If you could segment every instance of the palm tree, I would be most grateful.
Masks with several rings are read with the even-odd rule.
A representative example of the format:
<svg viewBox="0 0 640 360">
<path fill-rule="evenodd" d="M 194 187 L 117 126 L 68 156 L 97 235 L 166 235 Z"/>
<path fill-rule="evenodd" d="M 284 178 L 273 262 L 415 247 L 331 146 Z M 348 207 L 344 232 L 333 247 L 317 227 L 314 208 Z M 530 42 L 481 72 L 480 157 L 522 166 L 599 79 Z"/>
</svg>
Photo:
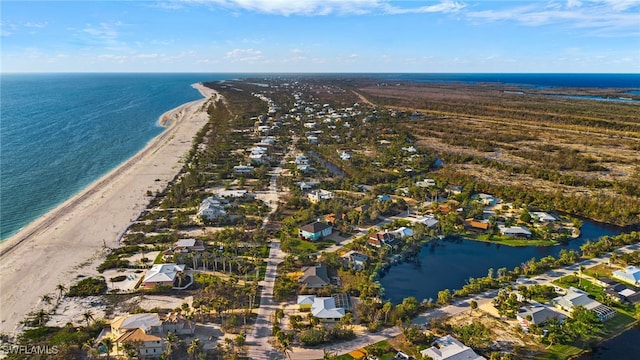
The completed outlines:
<svg viewBox="0 0 640 360">
<path fill-rule="evenodd" d="M 350 330 L 352 323 L 353 325 L 354 319 L 353 314 L 349 312 L 350 313 L 345 314 L 340 320 L 340 324 L 347 326 L 347 328 L 349 328 Z"/>
<path fill-rule="evenodd" d="M 291 345 L 290 336 L 283 331 L 279 331 L 276 335 L 276 348 L 281 351 L 286 358 L 291 359 L 292 346 Z"/>
<path fill-rule="evenodd" d="M 200 344 L 200 339 L 198 338 L 194 338 L 191 342 L 187 349 L 187 353 L 191 356 L 188 357 L 191 359 L 195 359 L 202 347 L 202 344 Z"/>
<path fill-rule="evenodd" d="M 51 304 L 52 299 L 50 295 L 46 294 L 41 297 L 41 299 L 42 301 L 47 304 Z"/>
<path fill-rule="evenodd" d="M 470 303 L 471 312 L 473 313 L 474 310 L 478 308 L 478 304 L 476 300 L 471 300 Z"/>
<path fill-rule="evenodd" d="M 64 294 L 64 293 L 67 289 L 66 288 L 63 284 L 59 284 L 56 286 L 56 290 L 58 290 L 58 296 L 57 303 L 59 303 Z"/>
<path fill-rule="evenodd" d="M 168 332 L 166 337 L 165 339 L 166 345 L 166 349 L 164 353 L 165 353 L 168 359 L 171 359 L 172 357 L 173 350 L 177 347 L 179 339 L 177 337 L 174 333 Z"/>
<path fill-rule="evenodd" d="M 110 359 L 110 354 L 114 343 L 112 339 L 108 337 L 106 337 L 101 340 L 102 345 L 104 345 L 106 349 L 106 358 L 109 359 Z"/>
<path fill-rule="evenodd" d="M 83 318 L 85 321 L 87 325 L 88 328 L 90 324 L 91 323 L 89 322 L 94 320 L 93 313 L 90 311 L 92 310 L 87 310 L 87 311 L 83 313 Z"/>
<path fill-rule="evenodd" d="M 384 318 L 384 322 L 386 325 L 389 312 L 391 311 L 393 306 L 391 302 L 387 301 L 383 306 Z"/>
<path fill-rule="evenodd" d="M 143 345 L 143 344 L 142 340 L 133 340 L 135 341 L 126 342 L 123 347 L 128 358 L 135 358 L 140 359 L 141 357 L 141 349 Z"/>
<path fill-rule="evenodd" d="M 49 314 L 43 309 L 41 309 L 35 313 L 34 316 L 34 320 L 38 325 L 39 326 L 43 326 L 49 319 Z"/>
</svg>

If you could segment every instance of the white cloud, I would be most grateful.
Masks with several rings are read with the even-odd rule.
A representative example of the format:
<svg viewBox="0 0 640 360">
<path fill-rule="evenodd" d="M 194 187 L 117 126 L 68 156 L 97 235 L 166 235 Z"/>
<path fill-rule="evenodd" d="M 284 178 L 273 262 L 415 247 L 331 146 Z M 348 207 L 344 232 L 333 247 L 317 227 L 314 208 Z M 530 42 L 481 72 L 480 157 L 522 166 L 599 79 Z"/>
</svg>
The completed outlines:
<svg viewBox="0 0 640 360">
<path fill-rule="evenodd" d="M 412 7 L 400 7 L 391 0 L 272 0 L 183 0 L 184 4 L 217 6 L 235 10 L 240 10 L 286 16 L 298 15 L 307 16 L 321 16 L 333 14 L 344 15 L 361 15 L 373 13 L 397 14 L 418 13 L 443 13 L 456 12 L 467 6 L 460 2 L 452 0 L 430 1 L 431 5 Z"/>
<path fill-rule="evenodd" d="M 263 59 L 262 51 L 249 48 L 251 49 L 234 49 L 230 51 L 225 54 L 225 58 L 229 59 L 233 62 L 254 62 Z"/>
<path fill-rule="evenodd" d="M 140 53 L 142 54 L 137 54 L 136 53 L 135 58 L 142 59 L 154 59 L 159 57 L 160 55 L 156 53 L 148 53 L 150 54 Z"/>
<path fill-rule="evenodd" d="M 387 13 L 392 14 L 421 13 L 446 13 L 457 12 L 461 10 L 467 6 L 465 4 L 457 1 L 448 0 L 444 0 L 437 4 L 412 8 L 400 8 L 395 6 L 389 5 L 384 6 Z"/>
<path fill-rule="evenodd" d="M 578 0 L 567 0 L 567 4 L 566 7 L 569 8 L 577 8 L 582 6 L 582 2 Z"/>
<path fill-rule="evenodd" d="M 44 21 L 46 22 L 38 23 L 28 22 L 22 25 L 25 27 L 30 28 L 43 28 L 47 26 L 48 24 L 48 22 Z"/>
<path fill-rule="evenodd" d="M 629 10 L 634 7 L 640 5 L 640 0 L 621 0 L 622 5 L 614 1 L 604 0 L 594 0 L 587 3 L 583 3 L 577 0 L 569 0 L 564 8 L 555 2 L 541 3 L 533 2 L 527 5 L 507 7 L 497 10 L 479 10 L 466 12 L 466 16 L 473 21 L 484 22 L 512 21 L 527 26 L 535 26 L 560 24 L 564 26 L 592 30 L 588 34 L 594 36 L 640 36 L 640 28 L 638 24 L 640 20 L 640 14 Z"/>
<path fill-rule="evenodd" d="M 131 42 L 130 46 L 127 42 L 122 40 L 120 30 L 127 25 L 119 21 L 113 22 L 102 22 L 98 24 L 87 23 L 82 29 L 70 29 L 70 31 L 75 31 L 80 42 L 87 47 L 96 47 L 106 49 L 112 51 L 121 51 L 130 50 L 131 47 L 135 47 L 135 42 Z"/>
<path fill-rule="evenodd" d="M 0 34 L 3 38 L 4 37 L 12 35 L 16 28 L 15 24 L 4 24 L 6 23 L 0 21 Z"/>
<path fill-rule="evenodd" d="M 603 0 L 605 1 L 600 1 L 602 2 L 615 11 L 625 11 L 634 7 L 640 7 L 640 1 L 638 0 Z"/>
<path fill-rule="evenodd" d="M 118 36 L 118 32 L 114 26 L 104 22 L 96 26 L 91 24 L 87 24 L 82 30 L 83 33 L 88 34 L 102 41 L 111 42 L 116 40 Z"/>
</svg>

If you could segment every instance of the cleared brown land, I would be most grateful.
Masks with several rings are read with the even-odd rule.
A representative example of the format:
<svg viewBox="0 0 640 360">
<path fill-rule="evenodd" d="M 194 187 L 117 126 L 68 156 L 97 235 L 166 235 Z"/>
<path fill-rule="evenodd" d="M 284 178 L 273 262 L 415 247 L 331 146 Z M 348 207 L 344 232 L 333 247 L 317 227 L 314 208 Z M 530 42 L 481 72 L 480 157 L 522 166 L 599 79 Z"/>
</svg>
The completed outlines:
<svg viewBox="0 0 640 360">
<path fill-rule="evenodd" d="M 618 201 L 637 208 L 640 186 L 640 104 L 563 98 L 546 94 L 539 90 L 520 89 L 512 86 L 452 84 L 411 84 L 362 84 L 355 91 L 373 103 L 398 112 L 397 119 L 417 140 L 418 145 L 432 150 L 443 158 L 450 169 L 496 185 L 534 188 L 540 192 L 552 194 L 559 191 L 568 196 L 593 198 L 597 197 L 605 201 Z M 559 89 L 553 94 L 575 94 L 616 97 L 621 96 L 621 91 L 613 89 Z M 637 223 L 640 219 L 635 213 L 625 224 Z"/>
</svg>

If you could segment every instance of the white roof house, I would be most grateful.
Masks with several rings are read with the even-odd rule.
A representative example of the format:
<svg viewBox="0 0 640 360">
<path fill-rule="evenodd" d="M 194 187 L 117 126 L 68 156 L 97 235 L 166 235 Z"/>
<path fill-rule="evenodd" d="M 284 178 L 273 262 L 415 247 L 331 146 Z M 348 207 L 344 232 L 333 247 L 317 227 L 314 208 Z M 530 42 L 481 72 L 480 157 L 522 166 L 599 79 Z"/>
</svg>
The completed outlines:
<svg viewBox="0 0 640 360">
<path fill-rule="evenodd" d="M 435 180 L 431 179 L 423 179 L 425 180 L 415 182 L 415 185 L 421 187 L 429 187 L 436 186 L 436 184 Z"/>
<path fill-rule="evenodd" d="M 310 202 L 315 203 L 323 201 L 332 199 L 334 195 L 333 192 L 326 190 L 320 189 L 318 190 L 314 190 L 308 193 L 307 196 Z"/>
<path fill-rule="evenodd" d="M 489 194 L 481 193 L 477 195 L 477 200 L 481 202 L 485 205 L 490 205 L 488 206 L 494 205 L 500 202 L 501 201 L 493 196 L 494 195 Z"/>
<path fill-rule="evenodd" d="M 143 286 L 147 287 L 151 287 L 157 284 L 162 285 L 172 285 L 178 273 L 184 271 L 185 265 L 183 264 L 179 265 L 171 263 L 169 264 L 156 264 L 151 267 L 147 272 L 142 282 Z"/>
<path fill-rule="evenodd" d="M 640 285 L 640 268 L 633 266 L 628 266 L 621 270 L 614 271 L 612 275 L 618 279 L 634 285 Z"/>
<path fill-rule="evenodd" d="M 616 311 L 605 305 L 595 300 L 591 299 L 585 291 L 572 287 L 571 286 L 568 290 L 566 295 L 554 298 L 551 302 L 556 306 L 567 311 L 572 311 L 575 306 L 582 306 L 588 310 L 595 312 L 598 317 L 603 321 L 613 318 L 617 313 Z"/>
<path fill-rule="evenodd" d="M 415 218 L 413 217 L 406 218 L 410 221 L 416 223 L 420 223 L 428 227 L 429 228 L 431 228 L 438 224 L 439 221 L 433 216 L 429 215 L 425 215 L 425 216 Z"/>
<path fill-rule="evenodd" d="M 354 251 L 350 251 L 345 254 L 341 256 L 349 266 L 355 270 L 361 270 L 365 267 L 368 260 L 368 256 L 364 254 Z"/>
<path fill-rule="evenodd" d="M 437 339 L 431 347 L 423 350 L 419 353 L 429 357 L 434 360 L 481 360 L 486 358 L 476 354 L 471 348 L 465 345 L 450 335 L 448 335 Z"/>
<path fill-rule="evenodd" d="M 209 197 L 204 199 L 196 215 L 210 220 L 226 216 L 226 211 L 224 210 L 220 201 L 217 197 Z"/>
<path fill-rule="evenodd" d="M 414 233 L 412 229 L 405 227 L 401 227 L 393 231 L 391 231 L 392 234 L 398 237 L 402 238 L 406 237 L 413 236 Z"/>
<path fill-rule="evenodd" d="M 139 328 L 143 330 L 147 333 L 154 332 L 158 332 L 162 325 L 162 321 L 157 313 L 141 313 L 139 314 L 130 314 L 117 317 L 111 321 L 110 325 L 113 332 L 118 335 L 129 330 L 137 329 Z"/>
<path fill-rule="evenodd" d="M 246 197 L 250 195 L 247 190 L 242 189 L 238 190 L 230 190 L 220 189 L 216 191 L 217 195 L 224 198 L 239 198 Z"/>
<path fill-rule="evenodd" d="M 558 220 L 556 217 L 548 213 L 544 212 L 531 212 L 530 214 L 537 220 L 541 222 L 554 222 Z"/>
<path fill-rule="evenodd" d="M 521 237 L 525 237 L 527 238 L 531 237 L 532 234 L 526 227 L 522 226 L 517 226 L 507 227 L 503 225 L 499 225 L 498 227 L 501 234 L 505 236 Z"/>
<path fill-rule="evenodd" d="M 311 307 L 311 313 L 316 317 L 322 320 L 337 320 L 341 318 L 345 315 L 345 309 L 336 307 L 334 297 L 316 297 Z"/>
<path fill-rule="evenodd" d="M 298 295 L 297 300 L 297 305 L 306 305 L 310 306 L 313 305 L 314 302 L 316 297 L 315 295 Z"/>
</svg>

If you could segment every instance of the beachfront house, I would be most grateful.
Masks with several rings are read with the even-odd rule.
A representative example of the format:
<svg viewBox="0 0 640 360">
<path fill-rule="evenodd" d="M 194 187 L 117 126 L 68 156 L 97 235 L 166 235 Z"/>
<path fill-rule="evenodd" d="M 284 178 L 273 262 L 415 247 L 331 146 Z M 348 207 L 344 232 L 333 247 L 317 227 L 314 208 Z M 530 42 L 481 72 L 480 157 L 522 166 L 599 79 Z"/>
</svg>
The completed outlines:
<svg viewBox="0 0 640 360">
<path fill-rule="evenodd" d="M 157 285 L 162 286 L 173 286 L 175 280 L 179 274 L 179 273 L 183 272 L 185 268 L 184 264 L 179 265 L 171 263 L 166 264 L 156 264 L 151 267 L 147 272 L 141 284 L 142 287 L 147 288 L 151 288 Z"/>
<path fill-rule="evenodd" d="M 174 252 L 188 253 L 195 252 L 205 252 L 205 247 L 203 241 L 191 238 L 189 239 L 182 239 L 177 241 L 174 245 Z"/>
<path fill-rule="evenodd" d="M 431 359 L 436 360 L 486 360 L 486 358 L 476 354 L 471 348 L 465 345 L 450 335 L 446 335 L 435 340 L 431 347 L 420 351 L 422 355 Z"/>
<path fill-rule="evenodd" d="M 621 270 L 617 270 L 612 273 L 613 277 L 636 286 L 640 286 L 640 268 L 633 266 L 628 266 Z"/>
<path fill-rule="evenodd" d="M 299 229 L 299 235 L 300 237 L 311 241 L 315 241 L 331 235 L 333 229 L 332 226 L 318 221 L 314 221 L 313 223 L 307 224 L 303 226 Z"/>
<path fill-rule="evenodd" d="M 164 341 L 161 337 L 162 333 L 162 321 L 157 313 L 143 313 L 139 314 L 135 314 L 119 316 L 110 323 L 110 334 L 105 335 L 114 340 L 115 348 L 121 352 L 128 344 L 134 346 L 139 354 L 144 358 L 159 357 L 164 350 Z"/>
</svg>

